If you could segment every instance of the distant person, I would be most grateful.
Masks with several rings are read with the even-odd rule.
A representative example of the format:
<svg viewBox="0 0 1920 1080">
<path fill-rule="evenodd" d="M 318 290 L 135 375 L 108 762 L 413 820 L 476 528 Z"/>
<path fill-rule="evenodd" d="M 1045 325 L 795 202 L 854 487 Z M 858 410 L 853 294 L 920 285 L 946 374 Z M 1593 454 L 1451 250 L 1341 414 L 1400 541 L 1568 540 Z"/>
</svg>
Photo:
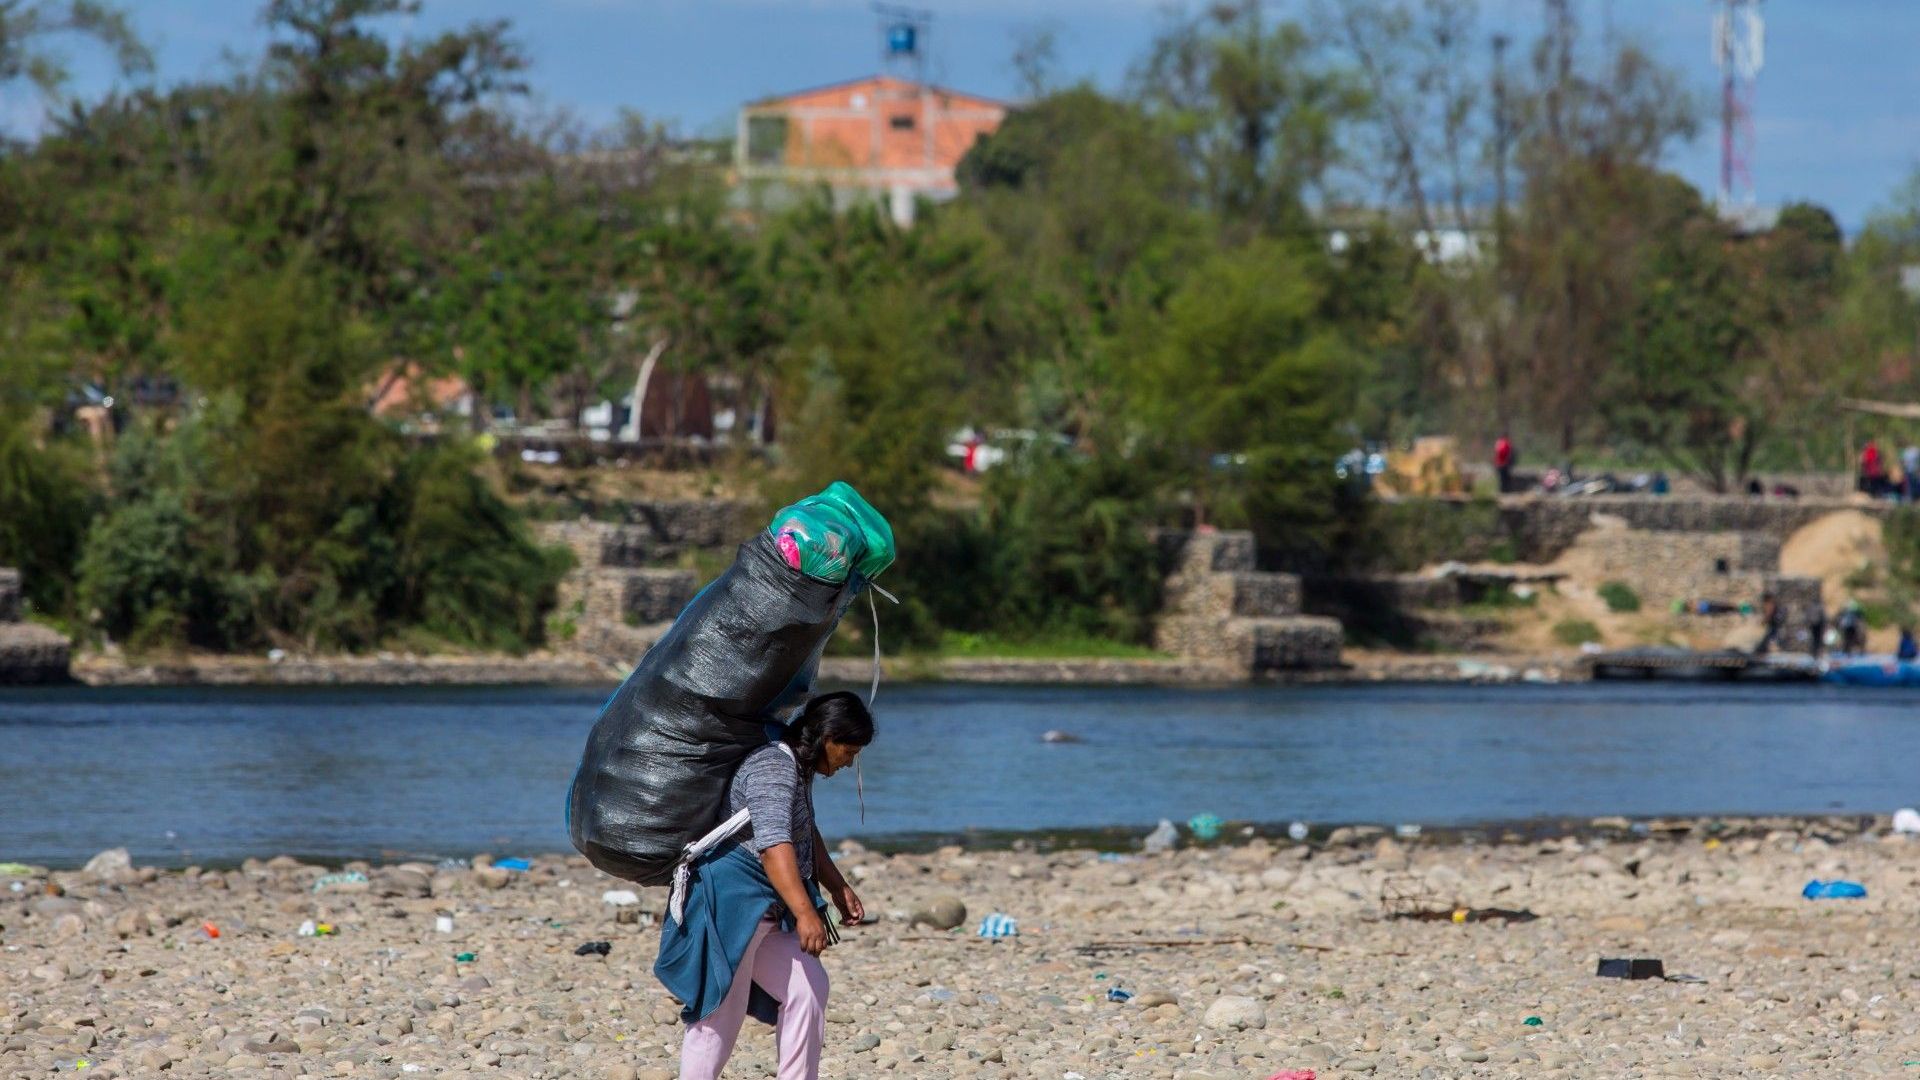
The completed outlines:
<svg viewBox="0 0 1920 1080">
<path fill-rule="evenodd" d="M 1817 659 L 1825 652 L 1828 623 L 1823 605 L 1816 604 L 1810 617 L 1808 630 L 1809 634 L 1809 653 Z"/>
<path fill-rule="evenodd" d="M 1494 445 L 1493 457 L 1498 477 L 1499 493 L 1504 494 L 1512 492 L 1512 471 L 1515 455 L 1514 447 L 1508 433 L 1503 432 L 1496 441 Z"/>
<path fill-rule="evenodd" d="M 1876 441 L 1870 438 L 1860 453 L 1858 489 L 1871 497 L 1879 498 L 1887 487 L 1887 467 Z"/>
<path fill-rule="evenodd" d="M 1920 642 L 1917 643 L 1911 626 L 1901 626 L 1896 655 L 1900 661 L 1913 661 L 1920 658 Z"/>
<path fill-rule="evenodd" d="M 1652 475 L 1651 490 L 1654 495 L 1668 495 L 1671 489 L 1670 479 L 1663 471 L 1657 471 Z"/>
<path fill-rule="evenodd" d="M 1838 651 L 1843 654 L 1854 655 L 1864 651 L 1866 638 L 1866 628 L 1863 614 L 1859 602 L 1850 600 L 1835 620 L 1835 628 L 1839 634 Z"/>
<path fill-rule="evenodd" d="M 1770 591 L 1763 594 L 1761 602 L 1761 613 L 1765 628 L 1763 636 L 1753 650 L 1756 655 L 1768 653 L 1779 642 L 1784 626 L 1784 612 L 1775 595 Z"/>
<path fill-rule="evenodd" d="M 1755 477 L 1749 479 L 1746 489 L 1748 496 L 1753 497 L 1763 497 L 1765 494 L 1765 487 L 1759 478 Z"/>
<path fill-rule="evenodd" d="M 1902 449 L 1900 456 L 1903 479 L 1903 498 L 1910 502 L 1920 499 L 1920 446 L 1910 444 Z"/>
</svg>

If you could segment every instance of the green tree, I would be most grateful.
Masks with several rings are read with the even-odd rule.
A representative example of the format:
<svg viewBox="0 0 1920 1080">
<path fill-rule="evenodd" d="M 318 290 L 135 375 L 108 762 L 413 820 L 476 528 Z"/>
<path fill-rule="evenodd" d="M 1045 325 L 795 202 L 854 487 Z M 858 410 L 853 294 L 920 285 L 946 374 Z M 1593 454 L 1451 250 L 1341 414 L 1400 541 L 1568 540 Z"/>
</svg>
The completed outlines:
<svg viewBox="0 0 1920 1080">
<path fill-rule="evenodd" d="M 96 496 L 92 465 L 82 448 L 66 441 L 49 441 L 41 435 L 33 413 L 14 405 L 0 404 L 0 566 L 15 567 L 23 573 L 25 595 L 36 611 L 62 617 L 72 612 L 74 564 L 92 515 Z"/>
<path fill-rule="evenodd" d="M 1176 16 L 1156 39 L 1132 80 L 1141 101 L 1172 126 L 1186 159 L 1196 171 L 1206 198 L 1226 227 L 1240 235 L 1299 229 L 1307 224 L 1307 196 L 1316 193 L 1340 157 L 1342 125 L 1360 114 L 1366 94 L 1352 74 L 1329 63 L 1305 28 L 1291 21 L 1270 25 L 1259 0 L 1227 0 L 1188 16 Z"/>
<path fill-rule="evenodd" d="M 1646 232 L 1645 249 L 1634 257 L 1638 272 L 1631 283 L 1631 300 L 1599 396 L 1606 417 L 1618 432 L 1654 449 L 1667 462 L 1701 479 L 1715 491 L 1725 492 L 1745 476 L 1770 415 L 1769 402 L 1757 391 L 1756 342 L 1759 328 L 1732 234 L 1692 188 L 1674 176 L 1644 175 L 1645 195 L 1638 218 Z"/>
<path fill-rule="evenodd" d="M 960 582 L 976 586 L 955 599 L 948 625 L 1015 639 L 1059 633 L 1145 644 L 1160 604 L 1158 553 L 1145 527 L 1159 518 L 1163 477 L 1143 455 L 1128 456 L 1104 451 L 1083 456 L 1040 442 L 989 474 L 983 510 L 982 543 L 975 557 L 986 566 L 986 582 Z"/>
<path fill-rule="evenodd" d="M 1337 522 L 1339 505 L 1333 463 L 1347 446 L 1340 429 L 1352 410 L 1355 379 L 1363 361 L 1340 330 L 1320 317 L 1327 276 L 1316 255 L 1276 241 L 1259 241 L 1237 251 L 1222 252 L 1196 269 L 1168 303 L 1164 324 L 1139 362 L 1131 390 L 1139 430 L 1166 447 L 1192 484 L 1198 519 L 1226 525 L 1253 524 L 1268 548 L 1310 553 L 1323 547 Z"/>
<path fill-rule="evenodd" d="M 120 70 L 131 75 L 152 70 L 152 56 L 134 32 L 122 6 L 100 0 L 0 0 L 0 91 L 9 83 L 25 80 L 46 98 L 56 98 L 66 86 L 70 74 L 64 58 L 50 48 L 48 40 L 71 35 L 90 39 L 110 50 Z"/>
<path fill-rule="evenodd" d="M 938 220 L 943 226 L 970 214 L 991 239 L 986 258 L 1009 331 L 1004 337 L 1020 382 L 1013 392 L 1020 423 L 1078 433 L 1084 440 L 1114 445 L 1122 438 L 1115 376 L 1122 324 L 1135 312 L 1160 309 L 1184 273 L 1210 246 L 1208 222 L 1194 207 L 1195 183 L 1168 131 L 1139 107 L 1080 86 L 1055 93 L 1010 116 L 999 130 L 976 143 L 958 167 L 963 198 Z"/>
</svg>

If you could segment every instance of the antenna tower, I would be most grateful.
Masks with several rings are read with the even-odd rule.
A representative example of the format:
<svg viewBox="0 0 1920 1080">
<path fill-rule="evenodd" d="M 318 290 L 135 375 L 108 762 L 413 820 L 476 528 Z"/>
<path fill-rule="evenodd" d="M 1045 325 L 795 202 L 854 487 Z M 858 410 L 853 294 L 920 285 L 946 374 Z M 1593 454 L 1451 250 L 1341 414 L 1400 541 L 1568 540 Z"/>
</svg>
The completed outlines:
<svg viewBox="0 0 1920 1080">
<path fill-rule="evenodd" d="M 1722 76 L 1722 155 L 1719 200 L 1723 208 L 1750 207 L 1755 203 L 1752 166 L 1755 143 L 1753 111 L 1755 81 L 1764 63 L 1765 28 L 1759 0 L 1709 0 L 1715 6 L 1712 57 Z"/>
</svg>

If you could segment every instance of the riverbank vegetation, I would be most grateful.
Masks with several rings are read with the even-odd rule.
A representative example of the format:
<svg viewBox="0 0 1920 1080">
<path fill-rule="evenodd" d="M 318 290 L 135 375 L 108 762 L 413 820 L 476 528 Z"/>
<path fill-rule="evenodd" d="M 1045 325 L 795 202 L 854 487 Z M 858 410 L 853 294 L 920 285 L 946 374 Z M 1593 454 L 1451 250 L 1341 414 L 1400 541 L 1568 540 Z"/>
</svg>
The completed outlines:
<svg viewBox="0 0 1920 1080">
<path fill-rule="evenodd" d="M 1268 561 L 1295 569 L 1404 568 L 1429 546 L 1420 512 L 1380 507 L 1334 468 L 1356 444 L 1446 431 L 1476 456 L 1504 429 L 1539 461 L 1594 447 L 1732 488 L 1757 466 L 1842 467 L 1832 420 L 1839 398 L 1915 391 L 1916 308 L 1899 290 L 1899 268 L 1920 260 L 1920 180 L 1848 244 L 1826 210 L 1802 203 L 1760 227 L 1727 219 L 1661 163 L 1698 125 L 1694 97 L 1643 51 L 1555 18 L 1497 64 L 1469 0 L 1329 0 L 1280 18 L 1251 0 L 1172 15 L 1121 88 L 1057 83 L 1043 38 L 1021 49 L 1032 98 L 960 163 L 960 195 L 899 226 L 876 204 L 836 207 L 825 194 L 729 186 L 728 147 L 682 138 L 636 113 L 598 130 L 528 104 L 538 78 L 506 23 L 401 41 L 406 0 L 272 0 L 263 11 L 271 46 L 229 75 L 61 105 L 44 131 L 0 150 L 0 562 L 23 567 L 34 611 L 85 634 L 136 647 L 370 649 L 401 640 L 513 651 L 537 645 L 564 557 L 537 546 L 487 437 L 543 419 L 576 430 L 591 405 L 631 390 L 643 366 L 676 387 L 698 381 L 737 422 L 713 468 L 771 505 L 844 477 L 886 511 L 902 532 L 897 629 L 909 641 L 1147 640 L 1158 571 L 1143 525 L 1199 523 L 1255 529 Z M 58 89 L 42 31 L 65 18 L 138 75 L 146 56 L 109 5 L 45 1 L 0 7 L 0 79 Z M 947 496 L 954 431 L 1022 432 L 961 506 Z M 1498 559 L 1491 505 L 1446 517 L 1462 548 Z M 461 420 L 430 390 L 453 377 L 479 405 Z"/>
</svg>

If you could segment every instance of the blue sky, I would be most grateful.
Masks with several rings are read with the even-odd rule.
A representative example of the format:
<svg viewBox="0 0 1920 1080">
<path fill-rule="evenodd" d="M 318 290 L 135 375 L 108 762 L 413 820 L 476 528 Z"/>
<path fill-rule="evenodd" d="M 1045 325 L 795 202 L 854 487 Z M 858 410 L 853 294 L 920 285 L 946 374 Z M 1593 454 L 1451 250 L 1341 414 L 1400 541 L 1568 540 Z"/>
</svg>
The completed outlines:
<svg viewBox="0 0 1920 1080">
<path fill-rule="evenodd" d="M 867 0 L 431 0 L 407 32 L 423 34 L 477 20 L 510 18 L 535 61 L 531 79 L 540 104 L 570 109 L 589 121 L 607 120 L 625 105 L 691 134 L 727 129 L 735 106 L 751 98 L 872 72 L 878 65 L 878 35 Z M 1757 90 L 1756 189 L 1763 204 L 1805 198 L 1830 206 L 1851 231 L 1920 164 L 1920 3 L 1913 0 L 1771 0 L 1767 62 Z M 1058 37 L 1061 74 L 1116 88 L 1163 18 L 1163 0 L 918 0 L 937 14 L 932 39 L 935 78 L 956 88 L 1011 97 L 1017 84 L 1008 59 L 1021 31 L 1051 25 Z M 258 23 L 259 0 L 131 0 L 136 25 L 157 48 L 161 82 L 219 72 L 227 54 L 256 55 L 265 38 Z M 1705 96 L 1718 84 L 1709 57 L 1710 9 L 1707 0 L 1573 0 L 1584 24 L 1596 36 L 1606 24 L 1652 48 Z M 1673 155 L 1669 165 L 1710 193 L 1718 183 L 1718 132 L 1713 129 Z M 1483 21 L 1526 41 L 1539 27 L 1539 0 L 1482 0 Z M 112 78 L 75 48 L 78 93 L 98 93 Z M 34 109 L 16 93 L 0 103 L 0 122 L 17 128 Z M 1274 3 L 1279 13 L 1300 12 L 1305 4 Z"/>
</svg>

